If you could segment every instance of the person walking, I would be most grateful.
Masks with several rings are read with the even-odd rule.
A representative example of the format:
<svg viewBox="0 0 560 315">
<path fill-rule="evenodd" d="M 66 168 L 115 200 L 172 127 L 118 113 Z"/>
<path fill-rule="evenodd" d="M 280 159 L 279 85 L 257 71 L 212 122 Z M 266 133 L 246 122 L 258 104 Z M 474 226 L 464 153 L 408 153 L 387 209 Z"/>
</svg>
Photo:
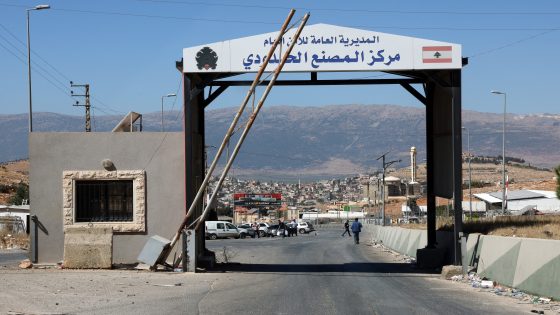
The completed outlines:
<svg viewBox="0 0 560 315">
<path fill-rule="evenodd" d="M 259 227 L 259 223 L 257 222 L 255 222 L 253 226 L 253 228 L 255 231 L 256 237 L 259 238 L 260 238 Z"/>
<path fill-rule="evenodd" d="M 351 236 L 351 233 L 349 229 L 350 227 L 349 221 L 347 219 L 346 222 L 344 224 L 345 231 L 344 232 L 341 236 L 344 236 L 347 232 L 349 237 Z"/>
<path fill-rule="evenodd" d="M 279 219 L 278 230 L 281 234 L 282 238 L 285 238 L 286 234 L 286 225 L 281 219 L 280 221 Z"/>
<path fill-rule="evenodd" d="M 362 225 L 358 220 L 358 218 L 355 218 L 355 220 L 352 224 L 351 228 L 352 232 L 354 235 L 354 242 L 355 244 L 359 244 L 359 234 L 361 231 Z"/>
</svg>

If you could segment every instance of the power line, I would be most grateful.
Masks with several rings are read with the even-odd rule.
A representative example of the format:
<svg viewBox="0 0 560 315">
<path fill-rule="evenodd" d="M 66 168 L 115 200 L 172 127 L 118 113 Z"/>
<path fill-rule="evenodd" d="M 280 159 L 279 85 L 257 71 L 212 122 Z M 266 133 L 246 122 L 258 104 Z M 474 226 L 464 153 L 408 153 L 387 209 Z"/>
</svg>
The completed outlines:
<svg viewBox="0 0 560 315">
<path fill-rule="evenodd" d="M 183 76 L 181 74 L 181 79 L 179 81 L 175 94 L 176 96 L 173 101 L 172 107 L 170 111 L 172 112 L 173 111 L 179 97 L 179 91 L 180 91 L 183 80 Z M 175 122 L 178 118 L 178 115 L 177 118 L 176 117 Z"/>
<path fill-rule="evenodd" d="M 40 71 L 38 69 L 34 68 L 33 70 L 34 72 L 42 77 L 54 87 L 60 91 L 67 96 L 70 97 L 70 94 L 64 89 L 63 89 Z M 0 47 L 4 48 L 7 52 L 11 54 L 21 62 L 25 65 L 26 61 L 24 60 L 19 56 L 13 52 L 11 50 L 1 43 L 0 42 Z"/>
<path fill-rule="evenodd" d="M 71 80 L 67 77 L 52 65 L 33 50 L 31 50 L 34 56 L 38 57 L 38 58 L 50 67 L 59 75 L 64 79 L 69 82 Z M 25 48 L 26 48 L 26 44 L 15 35 L 6 27 L 0 23 L 0 27 L 13 38 L 18 42 Z"/>
<path fill-rule="evenodd" d="M 46 74 L 59 84 L 61 85 L 57 87 L 60 91 L 61 90 L 60 86 L 66 95 L 70 96 L 68 93 L 68 89 L 65 83 L 64 83 L 50 72 L 50 71 L 46 69 L 40 64 L 32 60 L 32 64 L 36 67 L 39 68 Z M 32 54 L 37 57 L 41 60 L 57 73 L 61 78 L 67 81 L 71 81 L 70 79 L 55 67 L 37 53 L 32 50 Z M 92 96 L 92 98 L 98 103 L 102 104 L 104 108 L 115 113 L 119 114 L 123 114 L 123 112 L 113 109 L 109 106 L 100 100 L 98 97 Z M 23 46 L 26 47 L 26 44 L 13 34 L 10 30 L 0 23 L 0 27 L 13 38 Z M 0 33 L 0 37 L 22 55 L 27 56 L 25 52 L 20 49 L 9 40 Z M 19 58 L 17 58 L 21 61 L 25 63 L 25 61 Z M 49 80 L 50 83 L 54 85 L 54 83 Z M 37 72 L 36 68 L 32 69 Z M 14 52 L 11 54 L 15 56 Z M 44 74 L 40 76 L 45 77 Z"/>
<path fill-rule="evenodd" d="M 357 13 L 392 14 L 417 15 L 468 15 L 466 16 L 478 15 L 493 16 L 491 15 L 504 16 L 553 16 L 560 15 L 560 12 L 552 11 L 537 11 L 533 12 L 521 11 L 459 11 L 442 10 L 440 11 L 434 10 L 374 10 L 363 8 L 349 9 L 337 7 L 338 8 L 318 7 L 289 7 L 279 6 L 253 5 L 234 3 L 204 2 L 190 1 L 156 0 L 136 0 L 139 2 L 145 2 L 190 5 L 229 7 L 251 8 L 260 9 L 288 10 L 293 9 L 312 11 L 318 11 L 340 13 L 340 12 Z M 162 17 L 162 16 L 114 12 L 68 9 L 59 9 L 51 8 L 51 10 L 55 10 L 73 12 L 78 12 L 102 14 L 123 15 L 127 15 L 145 17 Z M 27 5 L 10 4 L 6 3 L 0 3 L 0 6 L 26 8 L 31 7 Z M 187 20 L 194 20 L 199 18 L 181 18 Z M 170 17 L 173 18 L 180 19 L 180 17 Z M 203 21 L 208 19 L 199 19 Z M 219 20 L 211 20 L 214 21 L 221 21 Z"/>
<path fill-rule="evenodd" d="M 226 19 L 218 19 L 163 15 L 158 15 L 126 12 L 120 11 L 107 11 L 89 10 L 56 8 L 51 8 L 52 11 L 70 12 L 77 13 L 85 13 L 103 15 L 124 16 L 145 18 L 158 19 L 177 20 L 228 23 L 245 24 L 278 25 L 274 22 Z M 407 27 L 397 26 L 353 25 L 348 25 L 348 27 L 355 27 L 375 29 L 412 30 L 430 30 L 453 31 L 548 31 L 560 29 L 558 26 L 546 28 L 523 28 L 515 27 L 507 28 L 501 27 L 497 28 L 485 27 L 478 28 L 468 27 L 464 28 L 456 27 L 427 27 L 415 26 Z M 522 12 L 514 12 L 508 13 L 492 12 L 488 13 L 480 12 L 471 12 L 433 11 L 389 11 L 357 10 L 332 9 L 322 8 L 299 8 L 308 10 L 321 11 L 361 12 L 377 13 L 424 14 L 468 14 L 472 15 L 477 14 L 488 15 L 497 14 L 524 15 Z M 536 12 L 532 13 L 526 13 L 525 15 L 560 15 L 560 13 L 554 12 Z M 27 6 L 2 4 L 0 6 L 7 6 L 27 8 Z M 232 5 L 222 4 L 225 6 L 234 6 Z"/>
<path fill-rule="evenodd" d="M 552 32 L 560 29 L 550 29 L 552 30 L 547 30 L 518 40 L 509 43 L 501 46 L 474 54 L 467 58 L 471 58 L 476 57 L 494 52 L 500 50 L 510 47 L 515 45 L 535 38 Z"/>
<path fill-rule="evenodd" d="M 505 11 L 487 11 L 483 12 L 479 11 L 439 11 L 395 10 L 373 10 L 363 8 L 359 9 L 331 8 L 319 7 L 295 7 L 296 10 L 317 11 L 329 11 L 337 13 L 341 12 L 360 13 L 399 14 L 408 14 L 453 15 L 525 15 L 529 16 L 536 15 L 560 15 L 560 12 L 538 12 L 516 11 L 507 12 Z M 260 5 L 253 5 L 233 3 L 208 2 L 188 1 L 166 0 L 136 0 L 139 2 L 147 2 L 169 4 L 196 5 L 205 6 L 232 7 L 283 10 L 289 10 L 293 7 Z"/>
<path fill-rule="evenodd" d="M 259 21 L 237 20 L 219 19 L 203 18 L 187 17 L 179 16 L 157 15 L 135 13 L 112 11 L 83 10 L 75 9 L 51 8 L 51 10 L 66 12 L 81 13 L 86 13 L 102 15 L 124 16 L 157 19 L 182 20 L 190 21 L 217 22 L 228 23 L 251 24 L 257 24 L 276 25 L 279 23 L 271 22 Z"/>
<path fill-rule="evenodd" d="M 58 78 L 53 75 L 39 63 L 32 61 L 32 63 L 35 67 L 39 68 L 45 73 L 50 76 L 53 80 L 59 83 L 60 85 L 65 87 L 65 84 L 58 79 Z M 0 35 L 0 39 L 2 39 L 12 47 L 24 57 L 28 56 L 27 55 L 26 53 L 21 50 L 5 37 L 1 34 Z M 25 60 L 24 63 L 26 63 Z"/>
</svg>

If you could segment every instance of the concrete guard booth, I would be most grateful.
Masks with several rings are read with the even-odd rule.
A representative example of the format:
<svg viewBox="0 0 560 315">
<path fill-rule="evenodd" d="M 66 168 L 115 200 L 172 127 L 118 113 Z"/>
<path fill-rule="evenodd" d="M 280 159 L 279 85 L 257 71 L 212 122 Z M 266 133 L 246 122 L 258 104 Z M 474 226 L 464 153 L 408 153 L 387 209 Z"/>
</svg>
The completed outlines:
<svg viewBox="0 0 560 315">
<path fill-rule="evenodd" d="M 112 229 L 113 237 L 112 257 L 113 263 L 134 261 L 148 238 L 155 235 L 171 238 L 192 202 L 204 177 L 205 109 L 230 86 L 251 86 L 252 80 L 232 80 L 237 75 L 257 72 L 278 32 L 264 34 L 185 48 L 182 60 L 175 63 L 183 78 L 184 134 L 171 133 L 165 138 L 163 133 L 30 133 L 30 172 L 32 213 L 45 229 L 35 229 L 33 252 L 38 261 L 60 261 L 63 254 L 64 230 L 77 225 L 108 227 Z M 357 85 L 398 84 L 426 106 L 426 122 L 428 218 L 428 247 L 419 251 L 418 262 L 427 266 L 440 262 L 443 256 L 437 248 L 435 228 L 435 197 L 454 198 L 456 237 L 462 229 L 461 150 L 461 68 L 468 63 L 461 55 L 461 45 L 324 24 L 306 26 L 297 42 L 292 42 L 293 29 L 282 38 L 282 52 L 290 45 L 295 45 L 282 72 L 309 73 L 309 79 L 277 80 L 275 86 Z M 77 222 L 76 187 L 83 179 L 118 181 L 122 179 L 130 181 L 134 192 L 134 211 L 133 222 Z M 381 79 L 320 79 L 320 72 L 369 72 L 374 71 L 389 73 L 391 78 Z M 202 265 L 206 258 L 204 234 L 195 235 L 195 251 L 188 254 L 188 260 Z M 266 71 L 273 71 L 281 59 L 281 51 L 272 56 Z M 105 171 L 100 164 L 104 158 L 114 161 L 116 171 Z M 189 224 L 203 213 L 202 204 L 198 204 Z M 460 263 L 459 246 L 455 246 L 455 262 Z M 162 146 L 155 152 L 161 141 Z"/>
</svg>

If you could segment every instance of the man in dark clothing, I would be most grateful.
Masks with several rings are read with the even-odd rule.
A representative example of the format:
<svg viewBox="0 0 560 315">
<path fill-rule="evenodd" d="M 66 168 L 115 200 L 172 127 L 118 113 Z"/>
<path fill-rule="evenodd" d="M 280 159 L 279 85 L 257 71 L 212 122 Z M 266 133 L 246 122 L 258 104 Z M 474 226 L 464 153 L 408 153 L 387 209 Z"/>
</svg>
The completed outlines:
<svg viewBox="0 0 560 315">
<path fill-rule="evenodd" d="M 361 231 L 362 225 L 358 220 L 358 218 L 355 218 L 355 220 L 352 224 L 351 228 L 352 232 L 354 235 L 354 240 L 355 244 L 359 244 L 359 234 Z"/>
<path fill-rule="evenodd" d="M 281 220 L 279 220 L 278 229 L 278 230 L 281 234 L 283 239 L 284 237 L 285 239 L 286 234 L 285 236 L 286 230 L 286 224 Z"/>
<path fill-rule="evenodd" d="M 344 224 L 345 231 L 344 232 L 341 236 L 344 236 L 347 232 L 349 237 L 351 236 L 351 234 L 349 229 L 350 227 L 349 222 L 347 219 L 346 222 Z"/>
<path fill-rule="evenodd" d="M 259 223 L 257 222 L 256 221 L 253 225 L 253 229 L 255 230 L 255 234 L 257 238 L 260 238 L 259 227 Z"/>
</svg>

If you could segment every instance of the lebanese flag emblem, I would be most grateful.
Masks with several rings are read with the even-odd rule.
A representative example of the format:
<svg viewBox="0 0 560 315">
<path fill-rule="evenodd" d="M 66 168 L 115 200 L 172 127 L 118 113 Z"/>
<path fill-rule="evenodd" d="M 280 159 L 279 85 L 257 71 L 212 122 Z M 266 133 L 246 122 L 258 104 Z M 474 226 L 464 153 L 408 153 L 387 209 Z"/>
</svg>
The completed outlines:
<svg viewBox="0 0 560 315">
<path fill-rule="evenodd" d="M 422 53 L 423 63 L 452 63 L 452 46 L 427 46 L 422 48 Z"/>
</svg>

